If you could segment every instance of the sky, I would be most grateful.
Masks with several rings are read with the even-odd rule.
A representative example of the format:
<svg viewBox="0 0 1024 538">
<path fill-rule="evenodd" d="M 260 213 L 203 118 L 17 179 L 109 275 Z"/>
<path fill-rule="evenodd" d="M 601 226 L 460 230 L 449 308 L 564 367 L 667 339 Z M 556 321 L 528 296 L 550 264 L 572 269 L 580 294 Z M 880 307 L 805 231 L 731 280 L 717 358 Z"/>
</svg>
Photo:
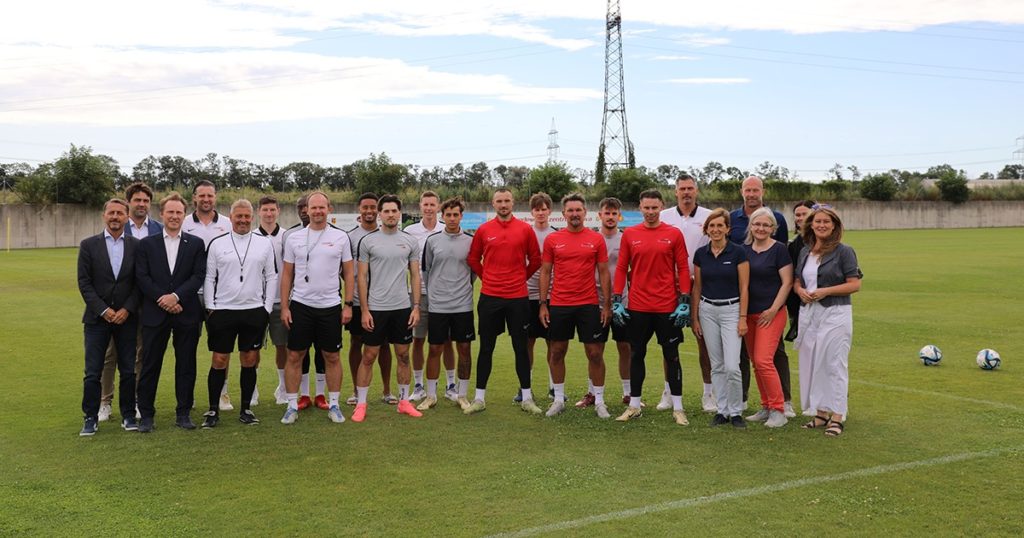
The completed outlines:
<svg viewBox="0 0 1024 538">
<path fill-rule="evenodd" d="M 432 167 L 475 163 L 536 166 L 547 161 L 551 124 L 557 128 L 558 158 L 574 168 L 594 168 L 603 115 L 606 0 L 433 1 L 375 0 L 371 2 L 270 0 L 144 2 L 113 0 L 98 2 L 35 0 L 5 7 L 0 40 L 0 163 L 52 161 L 74 143 L 114 157 L 126 172 L 146 155 L 179 155 L 195 160 L 211 152 L 263 164 L 309 161 L 335 167 L 384 151 L 396 162 Z M 626 115 L 638 165 L 703 166 L 711 160 L 749 170 L 765 160 L 788 168 L 803 180 L 820 181 L 835 162 L 867 173 L 895 168 L 921 170 L 945 162 L 974 176 L 1024 162 L 1024 1 L 1008 0 L 653 1 L 621 0 Z"/>
</svg>

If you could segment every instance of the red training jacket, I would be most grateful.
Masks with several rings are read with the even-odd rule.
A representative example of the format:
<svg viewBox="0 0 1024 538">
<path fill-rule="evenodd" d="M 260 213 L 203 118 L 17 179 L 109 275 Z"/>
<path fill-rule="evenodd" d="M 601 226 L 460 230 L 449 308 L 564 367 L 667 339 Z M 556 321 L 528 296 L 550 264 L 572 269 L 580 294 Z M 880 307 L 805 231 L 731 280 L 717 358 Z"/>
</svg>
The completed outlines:
<svg viewBox="0 0 1024 538">
<path fill-rule="evenodd" d="M 629 277 L 629 310 L 651 313 L 670 313 L 677 307 L 677 295 L 670 290 L 676 290 L 680 293 L 690 294 L 690 281 L 687 250 L 684 237 L 678 228 L 662 223 L 651 229 L 642 223 L 625 229 L 621 239 L 619 256 L 613 284 L 613 294 L 621 294 Z"/>
<path fill-rule="evenodd" d="M 528 297 L 526 282 L 541 266 L 541 254 L 537 240 L 531 226 L 513 216 L 509 221 L 503 222 L 496 217 L 480 226 L 474 235 L 467 259 L 469 266 L 482 282 L 481 294 L 508 299 Z"/>
</svg>

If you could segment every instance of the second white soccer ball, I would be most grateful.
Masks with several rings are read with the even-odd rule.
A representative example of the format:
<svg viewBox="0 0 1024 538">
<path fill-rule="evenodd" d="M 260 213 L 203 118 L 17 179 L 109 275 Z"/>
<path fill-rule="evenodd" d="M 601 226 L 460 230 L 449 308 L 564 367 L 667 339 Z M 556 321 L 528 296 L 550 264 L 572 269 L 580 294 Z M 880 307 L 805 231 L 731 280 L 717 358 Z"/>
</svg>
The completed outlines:
<svg viewBox="0 0 1024 538">
<path fill-rule="evenodd" d="M 979 351 L 976 358 L 977 363 L 980 368 L 984 370 L 993 370 L 997 368 L 1001 365 L 1001 356 L 994 350 L 985 348 Z"/>
</svg>

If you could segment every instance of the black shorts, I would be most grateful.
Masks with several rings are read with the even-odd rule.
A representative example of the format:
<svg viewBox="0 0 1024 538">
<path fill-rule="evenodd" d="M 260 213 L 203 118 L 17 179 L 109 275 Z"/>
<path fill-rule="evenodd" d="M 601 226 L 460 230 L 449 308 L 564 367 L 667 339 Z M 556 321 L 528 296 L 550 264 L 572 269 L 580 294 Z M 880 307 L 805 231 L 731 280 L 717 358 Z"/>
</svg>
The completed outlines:
<svg viewBox="0 0 1024 538">
<path fill-rule="evenodd" d="M 542 324 L 539 319 L 539 300 L 531 300 L 529 302 L 530 313 L 529 314 L 529 321 L 528 338 L 540 338 L 549 339 L 548 335 L 549 329 Z"/>
<path fill-rule="evenodd" d="M 603 327 L 603 337 L 602 342 L 607 342 L 609 333 L 610 333 L 612 341 L 618 342 L 623 342 L 630 343 L 630 336 L 628 332 L 630 325 L 628 321 L 625 327 L 620 327 L 612 321 L 605 327 Z"/>
<path fill-rule="evenodd" d="M 572 339 L 575 332 L 578 336 L 581 343 L 602 343 L 607 341 L 607 333 L 600 320 L 600 309 L 598 305 L 578 305 L 576 306 L 548 306 L 550 321 L 548 329 L 548 338 L 552 341 L 567 341 Z"/>
<path fill-rule="evenodd" d="M 262 347 L 263 339 L 269 319 L 269 315 L 263 306 L 251 309 L 241 310 L 215 310 L 209 313 L 206 320 L 206 325 L 208 333 L 208 349 L 212 352 L 224 354 L 229 354 L 234 351 L 236 338 L 238 343 L 238 349 L 243 352 L 257 350 Z"/>
<path fill-rule="evenodd" d="M 510 337 L 526 337 L 528 332 L 530 307 L 529 301 L 526 297 L 509 299 L 480 294 L 477 306 L 479 325 L 478 333 L 482 336 L 497 336 L 504 332 L 507 326 Z"/>
<path fill-rule="evenodd" d="M 362 327 L 361 320 L 361 305 L 355 305 L 351 307 L 352 309 L 352 319 L 345 325 L 345 329 L 349 331 L 352 336 L 361 336 L 365 333 L 365 329 Z"/>
<path fill-rule="evenodd" d="M 370 311 L 374 324 L 374 330 L 371 332 L 364 329 L 363 344 L 369 346 L 379 346 L 389 342 L 393 344 L 409 344 L 412 340 L 412 331 L 408 324 L 411 311 L 410 307 L 396 310 L 382 311 Z"/>
<path fill-rule="evenodd" d="M 628 310 L 630 317 L 628 328 L 631 335 L 630 342 L 632 346 L 646 346 L 652 335 L 656 334 L 660 345 L 668 345 L 683 343 L 683 333 L 681 328 L 675 326 L 673 322 L 669 317 L 671 313 L 647 313 Z"/>
<path fill-rule="evenodd" d="M 341 305 L 325 308 L 315 308 L 291 300 L 290 307 L 292 318 L 291 327 L 288 334 L 288 349 L 294 351 L 305 351 L 315 343 L 318 348 L 324 352 L 336 352 L 342 348 Z"/>
<path fill-rule="evenodd" d="M 469 342 L 475 340 L 474 319 L 473 311 L 454 313 L 443 313 L 431 312 L 428 317 L 428 343 L 432 345 L 439 345 L 449 340 L 457 342 Z"/>
</svg>

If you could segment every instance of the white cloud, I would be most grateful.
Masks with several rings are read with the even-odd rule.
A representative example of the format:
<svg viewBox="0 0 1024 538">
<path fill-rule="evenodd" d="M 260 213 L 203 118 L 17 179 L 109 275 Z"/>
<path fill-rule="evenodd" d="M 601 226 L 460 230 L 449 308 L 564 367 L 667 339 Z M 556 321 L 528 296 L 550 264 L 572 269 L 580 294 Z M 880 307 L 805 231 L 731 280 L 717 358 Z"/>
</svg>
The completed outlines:
<svg viewBox="0 0 1024 538">
<path fill-rule="evenodd" d="M 751 82 L 752 79 L 740 77 L 707 77 L 703 78 L 699 77 L 693 77 L 691 78 L 680 78 L 668 79 L 667 82 L 678 84 L 705 85 L 712 84 L 722 84 L 726 85 L 737 84 L 746 84 Z"/>
<path fill-rule="evenodd" d="M 506 76 L 447 73 L 393 59 L 363 57 L 339 58 L 307 53 L 276 51 L 243 51 L 184 55 L 166 51 L 116 51 L 94 48 L 73 50 L 49 48 L 34 50 L 37 59 L 60 69 L 11 68 L 0 79 L 0 123 L 79 123 L 105 125 L 221 124 L 331 117 L 363 117 L 387 114 L 448 114 L 486 111 L 499 102 L 524 103 L 551 103 L 601 99 L 601 91 L 586 88 L 535 87 L 515 83 Z M 0 48 L 0 57 L 18 57 L 19 48 Z"/>
</svg>

